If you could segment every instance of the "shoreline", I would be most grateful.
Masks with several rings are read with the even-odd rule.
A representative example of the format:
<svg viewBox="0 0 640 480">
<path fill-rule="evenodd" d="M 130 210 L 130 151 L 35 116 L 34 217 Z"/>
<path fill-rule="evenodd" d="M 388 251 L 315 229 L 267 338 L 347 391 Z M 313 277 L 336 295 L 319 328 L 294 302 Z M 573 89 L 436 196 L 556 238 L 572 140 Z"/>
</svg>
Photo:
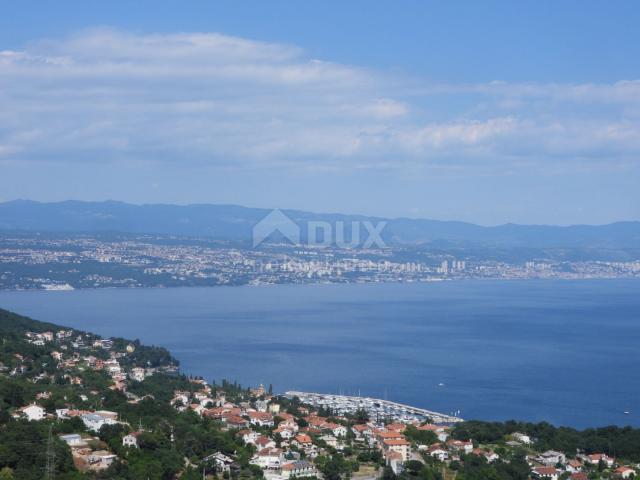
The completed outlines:
<svg viewBox="0 0 640 480">
<path fill-rule="evenodd" d="M 18 288 L 14 289 L 0 288 L 0 293 L 7 292 L 11 293 L 20 292 L 45 292 L 64 293 L 86 291 L 117 290 L 123 291 L 197 289 L 228 288 L 232 289 L 245 287 L 254 288 L 270 288 L 284 286 L 316 287 L 321 286 L 354 285 L 411 285 L 453 283 L 482 282 L 523 282 L 536 281 L 540 282 L 559 281 L 575 282 L 586 281 L 640 280 L 640 276 L 604 276 L 594 277 L 577 277 L 573 278 L 565 277 L 540 277 L 522 278 L 518 277 L 510 278 L 485 278 L 481 277 L 471 278 L 457 278 L 453 279 L 439 278 L 411 281 L 381 281 L 345 282 L 299 282 L 267 283 L 253 284 L 249 283 L 226 285 L 185 285 L 163 286 L 132 286 L 124 287 L 116 286 L 67 288 Z"/>
</svg>

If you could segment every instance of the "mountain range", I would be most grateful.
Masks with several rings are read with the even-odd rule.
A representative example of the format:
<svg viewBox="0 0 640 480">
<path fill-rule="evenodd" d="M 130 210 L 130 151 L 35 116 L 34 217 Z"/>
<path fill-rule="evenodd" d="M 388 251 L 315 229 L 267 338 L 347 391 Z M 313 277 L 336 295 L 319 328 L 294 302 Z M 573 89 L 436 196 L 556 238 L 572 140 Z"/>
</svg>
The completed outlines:
<svg viewBox="0 0 640 480">
<path fill-rule="evenodd" d="M 271 210 L 233 205 L 196 204 L 186 205 L 152 204 L 138 205 L 115 201 L 94 202 L 72 201 L 45 203 L 27 200 L 16 200 L 0 203 L 0 230 L 36 232 L 117 232 L 135 234 L 155 234 L 211 238 L 221 240 L 247 242 L 251 240 L 253 226 L 271 212 Z M 584 225 L 564 226 L 507 224 L 496 226 L 482 226 L 466 222 L 403 218 L 387 218 L 338 214 L 323 214 L 294 210 L 281 210 L 299 226 L 311 221 L 335 223 L 341 221 L 348 225 L 352 222 L 386 222 L 381 237 L 391 245 L 420 245 L 470 247 L 485 246 L 501 248 L 640 249 L 640 221 L 627 221 L 601 225 Z"/>
</svg>

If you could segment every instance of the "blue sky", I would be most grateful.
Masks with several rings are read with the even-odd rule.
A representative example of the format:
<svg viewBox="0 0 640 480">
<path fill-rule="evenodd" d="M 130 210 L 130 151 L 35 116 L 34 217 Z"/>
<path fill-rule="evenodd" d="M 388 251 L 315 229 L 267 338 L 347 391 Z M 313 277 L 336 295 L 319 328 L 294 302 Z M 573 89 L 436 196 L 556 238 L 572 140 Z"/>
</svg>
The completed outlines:
<svg viewBox="0 0 640 480">
<path fill-rule="evenodd" d="M 380 1 L 324 2 L 22 1 L 3 4 L 0 28 L 0 199 L 120 199 L 133 202 L 213 203 L 461 220 L 483 223 L 603 223 L 640 218 L 640 32 L 640 5 L 636 2 L 474 2 Z"/>
</svg>

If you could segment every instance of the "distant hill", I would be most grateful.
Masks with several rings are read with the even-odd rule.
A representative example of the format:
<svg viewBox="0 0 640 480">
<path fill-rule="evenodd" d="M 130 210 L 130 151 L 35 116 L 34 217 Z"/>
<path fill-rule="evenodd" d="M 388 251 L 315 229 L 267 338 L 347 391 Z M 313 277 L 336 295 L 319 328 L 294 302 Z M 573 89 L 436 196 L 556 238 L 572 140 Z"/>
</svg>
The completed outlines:
<svg viewBox="0 0 640 480">
<path fill-rule="evenodd" d="M 215 239 L 250 242 L 253 226 L 272 210 L 229 205 L 194 204 L 184 206 L 160 204 L 136 205 L 113 201 L 97 202 L 68 201 L 53 203 L 18 200 L 0 203 L 0 230 L 13 230 L 49 232 L 118 232 L 139 234 L 148 233 L 183 236 L 207 237 Z M 356 215 L 322 214 L 293 210 L 282 211 L 299 225 L 312 221 L 324 221 L 332 223 L 341 219 L 349 225 L 353 221 L 388 221 L 381 237 L 390 245 L 428 245 L 439 247 L 557 248 L 640 249 L 640 221 L 620 222 L 597 226 L 582 225 L 568 226 L 524 225 L 510 224 L 488 227 L 463 222 L 400 218 L 388 219 Z"/>
</svg>

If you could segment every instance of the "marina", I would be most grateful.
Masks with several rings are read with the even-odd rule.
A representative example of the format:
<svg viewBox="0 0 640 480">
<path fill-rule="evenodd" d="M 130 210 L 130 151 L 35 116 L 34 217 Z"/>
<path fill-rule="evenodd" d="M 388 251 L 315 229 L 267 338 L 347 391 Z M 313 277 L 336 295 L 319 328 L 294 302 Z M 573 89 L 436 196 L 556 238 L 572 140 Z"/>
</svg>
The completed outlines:
<svg viewBox="0 0 640 480">
<path fill-rule="evenodd" d="M 297 397 L 304 403 L 310 404 L 317 408 L 322 407 L 331 410 L 340 415 L 353 414 L 360 410 L 366 410 L 371 419 L 379 420 L 388 419 L 401 422 L 426 421 L 441 424 L 450 424 L 464 421 L 458 415 L 449 415 L 403 404 L 391 401 L 366 397 L 294 391 L 288 391 L 284 394 L 289 398 Z"/>
</svg>

